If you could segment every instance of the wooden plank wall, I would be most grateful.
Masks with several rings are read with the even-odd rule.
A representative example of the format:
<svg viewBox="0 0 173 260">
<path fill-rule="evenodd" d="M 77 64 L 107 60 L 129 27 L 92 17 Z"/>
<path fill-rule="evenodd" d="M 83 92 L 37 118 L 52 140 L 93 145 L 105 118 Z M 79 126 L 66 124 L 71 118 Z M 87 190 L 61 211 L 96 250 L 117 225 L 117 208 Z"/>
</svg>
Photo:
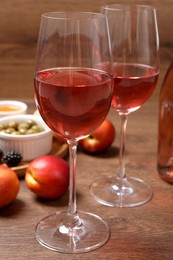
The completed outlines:
<svg viewBox="0 0 173 260">
<path fill-rule="evenodd" d="M 33 73 L 36 47 L 39 27 L 41 14 L 50 11 L 92 11 L 99 12 L 101 5 L 109 3 L 147 4 L 155 6 L 157 11 L 160 40 L 160 46 L 161 68 L 165 69 L 173 58 L 173 0 L 140 0 L 136 1 L 130 0 L 113 1 L 99 0 L 62 0 L 64 1 L 56 0 L 1 0 L 0 3 L 0 99 L 24 99 L 33 97 Z M 14 87 L 14 82 L 15 84 L 15 90 Z"/>
</svg>

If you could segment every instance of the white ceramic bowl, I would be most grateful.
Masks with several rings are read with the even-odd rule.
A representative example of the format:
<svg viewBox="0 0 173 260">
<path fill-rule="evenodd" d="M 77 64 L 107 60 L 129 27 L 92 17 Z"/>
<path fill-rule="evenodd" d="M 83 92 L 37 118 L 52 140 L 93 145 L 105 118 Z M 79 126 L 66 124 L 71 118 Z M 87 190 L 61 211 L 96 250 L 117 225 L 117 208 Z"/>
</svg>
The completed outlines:
<svg viewBox="0 0 173 260">
<path fill-rule="evenodd" d="M 0 118 L 3 117 L 12 115 L 25 114 L 26 114 L 27 110 L 27 104 L 23 102 L 19 101 L 7 100 L 0 100 Z"/>
<path fill-rule="evenodd" d="M 0 147 L 3 151 L 5 153 L 10 152 L 8 151 L 14 150 L 22 155 L 23 161 L 30 161 L 40 156 L 47 154 L 51 151 L 52 147 L 52 140 L 53 136 L 52 132 L 44 122 L 40 116 L 32 115 L 26 114 L 28 115 L 19 115 L 11 116 L 0 118 L 0 124 L 5 124 L 13 120 L 19 123 L 30 119 L 35 121 L 36 123 L 44 128 L 44 131 L 33 134 L 18 135 L 8 134 L 1 132 L 0 133 Z"/>
</svg>

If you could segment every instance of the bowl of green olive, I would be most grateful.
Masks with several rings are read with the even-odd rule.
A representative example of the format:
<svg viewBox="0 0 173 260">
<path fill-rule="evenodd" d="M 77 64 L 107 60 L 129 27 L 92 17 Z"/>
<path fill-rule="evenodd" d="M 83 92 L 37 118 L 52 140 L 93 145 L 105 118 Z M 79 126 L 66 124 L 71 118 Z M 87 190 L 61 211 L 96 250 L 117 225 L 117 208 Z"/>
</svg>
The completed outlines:
<svg viewBox="0 0 173 260">
<path fill-rule="evenodd" d="M 0 146 L 1 150 L 5 153 L 12 151 L 19 153 L 22 157 L 22 161 L 30 161 L 40 156 L 47 154 L 51 151 L 52 147 L 52 143 L 53 135 L 51 130 L 44 122 L 40 116 L 36 115 L 29 114 L 20 115 L 8 116 L 0 118 Z"/>
</svg>

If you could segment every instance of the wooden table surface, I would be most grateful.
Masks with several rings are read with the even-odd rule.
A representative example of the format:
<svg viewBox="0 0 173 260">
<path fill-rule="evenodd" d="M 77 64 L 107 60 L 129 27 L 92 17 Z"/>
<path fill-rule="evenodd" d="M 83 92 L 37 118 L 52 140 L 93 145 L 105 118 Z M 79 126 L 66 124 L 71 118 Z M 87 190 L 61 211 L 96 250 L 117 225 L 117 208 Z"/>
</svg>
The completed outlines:
<svg viewBox="0 0 173 260">
<path fill-rule="evenodd" d="M 100 248 L 91 252 L 80 254 L 64 254 L 51 251 L 43 247 L 36 241 L 34 231 L 36 223 L 45 216 L 53 212 L 66 209 L 68 201 L 68 194 L 64 195 L 61 199 L 53 201 L 39 201 L 28 189 L 25 184 L 24 179 L 20 179 L 21 187 L 16 200 L 8 206 L 0 210 L 0 259 L 3 260 L 46 259 L 62 259 L 75 260 L 90 259 L 94 260 L 103 259 L 127 260 L 128 259 L 140 260 L 144 259 L 153 260 L 173 259 L 173 186 L 164 182 L 159 178 L 156 167 L 157 143 L 158 103 L 159 83 L 156 90 L 148 102 L 140 109 L 129 116 L 129 121 L 127 127 L 126 149 L 125 158 L 127 175 L 132 175 L 141 178 L 151 186 L 154 194 L 152 200 L 142 206 L 131 208 L 112 208 L 101 205 L 92 198 L 89 192 L 89 185 L 98 177 L 116 174 L 116 169 L 118 162 L 117 150 L 119 143 L 119 118 L 115 112 L 111 110 L 108 116 L 115 126 L 117 130 L 117 136 L 113 145 L 106 153 L 99 156 L 93 156 L 85 154 L 80 148 L 78 149 L 77 166 L 77 199 L 78 209 L 88 211 L 96 214 L 104 218 L 109 225 L 111 232 L 110 238 L 106 244 Z M 33 112 L 35 108 L 33 100 L 27 100 L 29 107 L 29 112 Z M 163 79 L 164 70 L 162 70 L 160 81 Z"/>
<path fill-rule="evenodd" d="M 109 225 L 111 233 L 110 238 L 104 246 L 92 252 L 80 254 L 63 254 L 51 251 L 43 247 L 36 241 L 34 228 L 39 220 L 53 212 L 67 209 L 68 199 L 68 194 L 64 195 L 61 199 L 53 201 L 40 201 L 28 189 L 25 184 L 24 179 L 20 179 L 21 187 L 16 200 L 8 206 L 0 210 L 0 260 L 52 260 L 56 259 L 65 260 L 96 260 L 100 259 L 107 260 L 162 260 L 173 259 L 173 186 L 166 183 L 160 179 L 156 168 L 157 148 L 158 102 L 159 89 L 166 70 L 173 57 L 173 36 L 172 32 L 173 18 L 172 12 L 173 8 L 173 0 L 137 0 L 137 4 L 150 4 L 156 7 L 157 11 L 161 50 L 160 54 L 161 60 L 161 73 L 157 87 L 151 98 L 142 108 L 130 115 L 127 127 L 126 149 L 125 158 L 127 175 L 139 177 L 151 186 L 154 194 L 152 200 L 142 206 L 131 208 L 112 208 L 101 205 L 92 198 L 89 192 L 89 186 L 98 177 L 116 174 L 118 162 L 119 131 L 120 121 L 118 116 L 112 109 L 108 116 L 115 126 L 117 131 L 117 136 L 110 150 L 99 156 L 86 155 L 79 147 L 77 161 L 77 201 L 78 209 L 94 213 L 102 217 Z M 50 11 L 100 11 L 101 5 L 108 3 L 134 3 L 134 0 L 101 0 L 83 1 L 71 0 L 58 1 L 54 0 L 10 0 L 6 1 L 0 0 L 0 7 L 1 16 L 0 29 L 0 99 L 12 99 L 23 100 L 29 103 L 29 112 L 33 112 L 35 108 L 33 98 L 33 75 L 36 47 L 41 14 Z"/>
</svg>

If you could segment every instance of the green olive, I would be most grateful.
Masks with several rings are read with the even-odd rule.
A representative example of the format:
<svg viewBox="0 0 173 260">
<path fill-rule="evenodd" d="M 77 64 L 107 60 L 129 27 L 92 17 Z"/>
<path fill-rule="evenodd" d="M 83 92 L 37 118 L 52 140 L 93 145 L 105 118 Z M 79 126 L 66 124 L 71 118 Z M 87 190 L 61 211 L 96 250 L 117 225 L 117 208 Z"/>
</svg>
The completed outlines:
<svg viewBox="0 0 173 260">
<path fill-rule="evenodd" d="M 33 129 L 28 129 L 30 130 L 27 130 L 26 134 L 34 134 L 38 132 L 39 131 L 37 131 Z"/>
<path fill-rule="evenodd" d="M 1 124 L 1 128 L 3 129 L 7 129 L 8 128 L 8 124 Z"/>
<path fill-rule="evenodd" d="M 8 127 L 10 127 L 11 129 L 11 127 L 15 129 L 17 129 L 18 125 L 19 124 L 15 121 L 11 121 L 8 123 Z"/>
<path fill-rule="evenodd" d="M 33 130 L 37 132 L 39 132 L 43 131 L 43 128 L 38 125 L 34 125 L 30 128 Z"/>
<path fill-rule="evenodd" d="M 6 128 L 5 133 L 10 134 L 15 131 L 15 129 L 11 127 L 7 128 L 7 130 Z"/>
<path fill-rule="evenodd" d="M 30 119 L 25 122 L 30 125 L 30 127 L 36 124 L 37 123 L 33 120 Z"/>
<path fill-rule="evenodd" d="M 17 130 L 21 133 L 19 134 L 26 134 L 26 133 L 28 129 L 26 128 L 20 128 Z"/>
<path fill-rule="evenodd" d="M 21 122 L 23 123 L 19 123 L 18 128 L 18 130 L 22 128 L 29 129 L 30 127 L 30 125 L 26 122 Z"/>
</svg>

